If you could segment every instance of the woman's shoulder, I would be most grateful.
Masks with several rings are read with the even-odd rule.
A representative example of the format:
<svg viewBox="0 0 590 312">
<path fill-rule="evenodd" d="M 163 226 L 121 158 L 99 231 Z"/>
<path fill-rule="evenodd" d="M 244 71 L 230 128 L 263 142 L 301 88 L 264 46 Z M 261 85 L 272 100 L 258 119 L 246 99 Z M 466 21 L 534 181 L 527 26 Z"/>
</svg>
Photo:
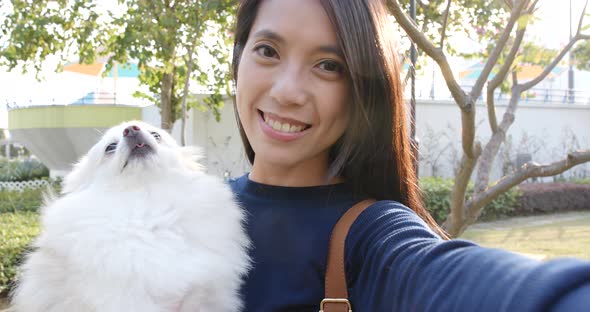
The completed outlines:
<svg viewBox="0 0 590 312">
<path fill-rule="evenodd" d="M 423 235 L 434 238 L 440 238 L 414 211 L 402 203 L 392 200 L 380 200 L 376 201 L 368 207 L 359 216 L 351 228 L 351 232 L 363 232 L 364 228 L 372 228 L 382 226 L 387 227 L 388 230 L 394 230 L 398 231 L 410 229 L 417 231 L 424 231 Z"/>
</svg>

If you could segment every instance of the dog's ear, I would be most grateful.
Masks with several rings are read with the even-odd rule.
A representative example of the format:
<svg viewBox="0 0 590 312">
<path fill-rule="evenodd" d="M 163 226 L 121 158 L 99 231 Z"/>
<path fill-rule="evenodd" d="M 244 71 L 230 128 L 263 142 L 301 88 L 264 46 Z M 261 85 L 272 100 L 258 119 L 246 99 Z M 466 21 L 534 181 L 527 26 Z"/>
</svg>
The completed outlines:
<svg viewBox="0 0 590 312">
<path fill-rule="evenodd" d="M 91 179 L 88 175 L 91 173 L 87 171 L 89 160 L 89 155 L 85 155 L 77 164 L 75 164 L 72 170 L 64 179 L 62 190 L 62 194 L 70 193 L 81 190 L 88 184 Z"/>
</svg>

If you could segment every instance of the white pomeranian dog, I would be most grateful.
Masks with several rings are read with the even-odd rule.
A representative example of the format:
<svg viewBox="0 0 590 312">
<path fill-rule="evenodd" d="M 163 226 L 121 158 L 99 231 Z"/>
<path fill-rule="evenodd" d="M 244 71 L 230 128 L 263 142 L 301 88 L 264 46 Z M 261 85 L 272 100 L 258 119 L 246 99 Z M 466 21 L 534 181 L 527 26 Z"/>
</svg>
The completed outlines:
<svg viewBox="0 0 590 312">
<path fill-rule="evenodd" d="M 42 232 L 33 244 L 34 251 L 28 255 L 22 267 L 22 273 L 13 294 L 11 312 L 87 312 L 101 311 L 112 312 L 201 311 L 239 311 L 241 307 L 239 288 L 250 264 L 247 251 L 249 242 L 243 227 L 244 213 L 236 203 L 229 187 L 217 178 L 205 174 L 195 161 L 194 154 L 179 146 L 167 132 L 138 121 L 133 121 L 111 128 L 65 178 L 63 192 L 58 198 L 45 205 L 42 211 Z"/>
</svg>

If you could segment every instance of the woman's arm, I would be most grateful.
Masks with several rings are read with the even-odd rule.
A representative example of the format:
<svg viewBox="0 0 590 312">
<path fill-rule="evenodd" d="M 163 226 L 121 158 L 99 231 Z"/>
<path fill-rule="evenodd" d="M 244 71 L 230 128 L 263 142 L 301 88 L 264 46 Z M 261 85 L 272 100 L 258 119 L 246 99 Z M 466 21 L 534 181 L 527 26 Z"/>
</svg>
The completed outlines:
<svg viewBox="0 0 590 312">
<path fill-rule="evenodd" d="M 565 296 L 560 300 L 558 302 L 551 311 L 554 312 L 562 312 L 585 311 L 590 309 L 590 305 L 588 301 L 590 300 L 590 283 L 586 283 L 585 285 L 577 288 L 572 291 Z"/>
<path fill-rule="evenodd" d="M 572 259 L 555 260 L 545 263 L 497 249 L 483 248 L 470 242 L 461 240 L 443 241 L 431 231 L 423 221 L 409 209 L 395 202 L 381 201 L 368 208 L 352 225 L 346 243 L 346 266 L 352 304 L 355 311 L 539 311 L 548 310 L 557 303 L 573 306 L 585 304 L 590 306 L 590 298 L 576 295 L 572 292 L 590 281 L 590 263 Z"/>
</svg>

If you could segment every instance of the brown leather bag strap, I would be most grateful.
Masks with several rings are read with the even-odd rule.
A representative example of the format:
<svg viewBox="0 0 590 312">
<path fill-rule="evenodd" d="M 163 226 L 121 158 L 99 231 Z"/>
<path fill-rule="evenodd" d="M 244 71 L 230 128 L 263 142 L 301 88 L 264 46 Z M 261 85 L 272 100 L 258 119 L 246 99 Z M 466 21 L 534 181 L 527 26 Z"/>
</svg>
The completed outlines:
<svg viewBox="0 0 590 312">
<path fill-rule="evenodd" d="M 320 312 L 347 312 L 352 311 L 348 296 L 344 259 L 345 241 L 351 226 L 358 216 L 368 207 L 376 201 L 372 199 L 367 199 L 356 204 L 347 211 L 338 221 L 332 231 L 329 250 L 325 280 L 325 298 L 320 305 Z"/>
</svg>

